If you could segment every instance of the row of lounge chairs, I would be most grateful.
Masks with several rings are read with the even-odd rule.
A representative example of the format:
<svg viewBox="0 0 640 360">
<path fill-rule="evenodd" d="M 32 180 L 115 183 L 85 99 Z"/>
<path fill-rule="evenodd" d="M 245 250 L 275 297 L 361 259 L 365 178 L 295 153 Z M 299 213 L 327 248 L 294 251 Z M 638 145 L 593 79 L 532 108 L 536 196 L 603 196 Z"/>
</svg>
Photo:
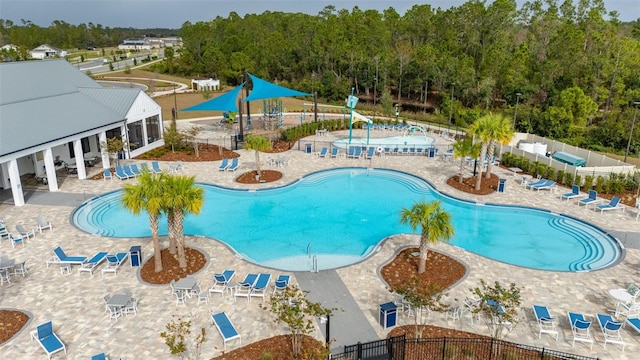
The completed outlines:
<svg viewBox="0 0 640 360">
<path fill-rule="evenodd" d="M 218 168 L 219 171 L 233 171 L 237 170 L 239 166 L 239 162 L 238 158 L 232 158 L 231 162 L 230 163 L 228 158 L 223 158 L 221 163 Z"/>
<path fill-rule="evenodd" d="M 618 321 L 609 314 L 597 314 L 596 319 L 600 327 L 604 340 L 604 350 L 608 343 L 617 344 L 622 346 L 624 352 L 625 343 L 620 333 L 623 323 Z M 590 331 L 592 322 L 586 318 L 583 314 L 575 312 L 568 312 L 568 318 L 572 333 L 572 346 L 575 346 L 575 341 L 589 343 L 592 350 L 594 339 Z M 552 317 L 547 307 L 539 305 L 533 305 L 533 311 L 539 327 L 539 338 L 544 333 L 551 335 L 557 342 L 558 336 L 558 331 L 556 325 L 557 319 Z M 640 332 L 640 318 L 628 318 L 627 323 L 631 325 L 636 331 Z"/>
<path fill-rule="evenodd" d="M 103 278 L 106 273 L 112 273 L 116 275 L 119 268 L 125 261 L 128 256 L 128 252 L 122 252 L 111 254 L 103 251 L 96 253 L 93 257 L 89 258 L 83 255 L 76 255 L 70 256 L 65 253 L 65 251 L 59 246 L 53 250 L 54 255 L 50 259 L 46 261 L 46 266 L 48 267 L 53 264 L 65 265 L 69 267 L 72 265 L 79 265 L 78 274 L 85 272 L 89 272 L 91 276 L 94 270 L 101 264 L 106 261 L 106 267 L 102 269 L 102 274 Z"/>
<path fill-rule="evenodd" d="M 159 166 L 157 161 L 151 162 L 151 167 L 148 167 L 146 163 L 142 163 L 139 168 L 137 164 L 126 165 L 122 165 L 115 166 L 115 176 L 121 180 L 125 180 L 130 178 L 134 178 L 141 175 L 145 171 L 158 174 L 164 172 Z M 112 179 L 113 175 L 109 169 L 105 169 L 103 178 L 106 180 L 108 179 Z"/>
<path fill-rule="evenodd" d="M 32 237 L 35 237 L 35 228 L 27 229 L 21 224 L 16 224 L 15 228 L 18 234 L 19 235 L 14 235 L 8 230 L 7 226 L 3 220 L 0 220 L 0 244 L 6 237 L 11 243 L 14 249 L 17 245 L 21 245 L 24 247 L 26 240 Z M 41 235 L 43 230 L 48 229 L 52 229 L 53 227 L 52 223 L 42 216 L 38 215 L 36 219 L 37 228 Z"/>
<path fill-rule="evenodd" d="M 605 203 L 600 199 L 598 197 L 597 191 L 593 190 L 589 190 L 588 195 L 585 197 L 580 191 L 580 187 L 577 185 L 572 185 L 572 191 L 561 195 L 561 199 L 565 199 L 569 202 L 571 199 L 582 198 L 577 201 L 578 206 L 584 205 L 586 209 L 590 205 L 594 205 L 594 211 L 600 211 L 601 213 L 605 211 L 621 209 L 624 211 L 624 206 L 619 203 L 621 199 L 617 196 L 613 196 L 611 200 L 607 203 Z M 636 218 L 640 217 L 638 214 Z"/>
</svg>

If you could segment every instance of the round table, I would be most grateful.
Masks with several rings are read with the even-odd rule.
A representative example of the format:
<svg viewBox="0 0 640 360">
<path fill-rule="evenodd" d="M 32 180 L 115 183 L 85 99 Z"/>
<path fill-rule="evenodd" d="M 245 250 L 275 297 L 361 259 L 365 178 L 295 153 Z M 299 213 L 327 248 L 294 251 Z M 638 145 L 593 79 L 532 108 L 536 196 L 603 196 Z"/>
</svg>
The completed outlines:
<svg viewBox="0 0 640 360">
<path fill-rule="evenodd" d="M 624 288 L 620 288 L 616 289 L 612 289 L 610 290 L 609 291 L 610 296 L 614 298 L 616 301 L 620 302 L 625 303 L 633 301 L 634 297 Z"/>
</svg>

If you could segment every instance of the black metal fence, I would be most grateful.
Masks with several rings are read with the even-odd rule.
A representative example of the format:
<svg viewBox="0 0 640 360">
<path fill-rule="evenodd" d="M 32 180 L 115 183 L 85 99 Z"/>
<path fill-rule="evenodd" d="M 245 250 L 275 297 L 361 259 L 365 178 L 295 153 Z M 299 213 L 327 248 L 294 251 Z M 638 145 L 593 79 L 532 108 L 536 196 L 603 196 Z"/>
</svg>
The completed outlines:
<svg viewBox="0 0 640 360">
<path fill-rule="evenodd" d="M 482 360 L 558 360 L 563 359 L 586 360 L 598 360 L 596 358 L 571 354 L 553 350 L 508 342 L 491 338 L 440 338 L 418 339 L 406 339 L 404 334 L 386 339 L 346 346 L 343 353 L 331 355 L 331 359 L 342 360 L 433 360 L 441 359 L 454 360 L 469 360 L 473 359 Z"/>
</svg>

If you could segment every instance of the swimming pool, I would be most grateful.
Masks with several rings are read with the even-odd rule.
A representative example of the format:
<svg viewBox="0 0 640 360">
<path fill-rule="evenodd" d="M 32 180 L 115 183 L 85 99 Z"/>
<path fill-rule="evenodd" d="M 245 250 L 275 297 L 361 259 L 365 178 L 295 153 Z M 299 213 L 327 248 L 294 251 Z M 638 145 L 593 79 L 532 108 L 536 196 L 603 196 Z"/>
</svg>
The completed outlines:
<svg viewBox="0 0 640 360">
<path fill-rule="evenodd" d="M 434 141 L 434 139 L 428 136 L 422 135 L 417 131 L 414 135 L 402 136 L 396 136 L 380 138 L 370 138 L 367 145 L 367 138 L 352 138 L 351 143 L 349 143 L 349 139 L 340 139 L 333 141 L 333 146 L 345 149 L 349 146 L 358 145 L 377 147 L 407 147 L 416 149 L 419 148 L 423 149 L 432 148 Z"/>
<path fill-rule="evenodd" d="M 450 197 L 438 192 L 425 180 L 409 174 L 392 170 L 358 168 L 335 169 L 312 173 L 293 183 L 283 187 L 253 191 L 228 189 L 206 184 L 198 184 L 206 190 L 204 206 L 199 216 L 186 216 L 184 224 L 185 234 L 206 236 L 222 241 L 247 260 L 265 266 L 288 271 L 337 268 L 357 262 L 373 253 L 380 242 L 390 235 L 412 232 L 410 228 L 399 223 L 400 209 L 411 207 L 416 201 L 440 199 L 452 218 L 455 233 L 452 244 L 488 258 L 528 268 L 559 271 L 585 271 L 603 268 L 615 263 L 622 255 L 622 246 L 612 237 L 597 227 L 572 217 L 534 208 L 473 203 Z M 72 223 L 86 232 L 111 237 L 150 237 L 147 214 L 136 216 L 123 209 L 120 204 L 121 191 L 115 191 L 91 199 L 75 209 L 71 216 Z M 166 218 L 160 221 L 161 234 L 167 234 Z"/>
</svg>

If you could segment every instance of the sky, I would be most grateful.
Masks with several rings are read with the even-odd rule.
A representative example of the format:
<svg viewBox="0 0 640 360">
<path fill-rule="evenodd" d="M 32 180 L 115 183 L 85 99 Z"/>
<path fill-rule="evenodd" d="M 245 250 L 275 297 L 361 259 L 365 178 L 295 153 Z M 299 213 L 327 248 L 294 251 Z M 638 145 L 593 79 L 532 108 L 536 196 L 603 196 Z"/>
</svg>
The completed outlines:
<svg viewBox="0 0 640 360">
<path fill-rule="evenodd" d="M 218 16 L 226 18 L 232 11 L 243 17 L 247 14 L 259 14 L 265 11 L 300 12 L 315 15 L 328 5 L 334 5 L 338 10 L 343 9 L 352 10 L 355 5 L 362 10 L 374 9 L 380 11 L 392 6 L 399 14 L 403 14 L 415 4 L 429 4 L 434 8 L 445 9 L 463 4 L 467 0 L 349 0 L 335 0 L 331 1 L 319 0 L 0 0 L 0 18 L 13 21 L 17 25 L 22 24 L 22 18 L 42 27 L 49 27 L 53 21 L 58 20 L 74 25 L 93 23 L 106 27 L 157 28 L 166 28 L 179 29 L 184 22 L 210 21 Z M 604 0 L 607 11 L 617 10 L 621 21 L 633 21 L 640 18 L 640 0 Z M 516 0 L 519 8 L 526 0 Z"/>
</svg>

